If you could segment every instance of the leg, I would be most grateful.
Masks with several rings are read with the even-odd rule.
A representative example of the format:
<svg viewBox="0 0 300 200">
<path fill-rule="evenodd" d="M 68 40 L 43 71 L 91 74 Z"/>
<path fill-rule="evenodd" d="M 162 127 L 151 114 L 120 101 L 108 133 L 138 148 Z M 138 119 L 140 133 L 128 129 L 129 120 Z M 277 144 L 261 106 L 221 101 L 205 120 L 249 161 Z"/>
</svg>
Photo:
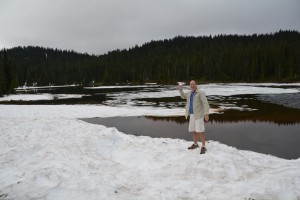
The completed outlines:
<svg viewBox="0 0 300 200">
<path fill-rule="evenodd" d="M 193 138 L 194 142 L 192 146 L 188 147 L 188 149 L 193 149 L 198 148 L 198 133 L 197 132 L 193 132 Z"/>
<path fill-rule="evenodd" d="M 188 147 L 188 149 L 193 149 L 198 148 L 198 134 L 195 130 L 195 122 L 193 114 L 190 115 L 189 128 L 189 132 L 193 132 L 193 138 L 194 142 L 192 146 Z"/>
<path fill-rule="evenodd" d="M 202 145 L 202 147 L 205 147 L 205 141 L 206 143 L 205 138 L 205 132 L 201 132 L 200 134 L 200 138 Z"/>
<path fill-rule="evenodd" d="M 200 152 L 200 154 L 205 154 L 205 153 L 207 150 L 205 146 L 206 141 L 205 132 L 204 121 L 205 120 L 201 119 L 199 125 L 200 123 L 200 138 L 202 145 Z"/>
<path fill-rule="evenodd" d="M 198 133 L 194 131 L 193 135 L 194 143 L 194 144 L 198 144 Z"/>
</svg>

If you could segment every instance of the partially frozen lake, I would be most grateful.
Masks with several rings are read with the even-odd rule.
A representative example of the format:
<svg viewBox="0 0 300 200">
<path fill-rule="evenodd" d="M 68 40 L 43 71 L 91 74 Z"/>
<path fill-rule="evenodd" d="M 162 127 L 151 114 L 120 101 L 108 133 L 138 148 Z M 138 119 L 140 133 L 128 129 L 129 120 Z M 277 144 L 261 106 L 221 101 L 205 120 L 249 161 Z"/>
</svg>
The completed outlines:
<svg viewBox="0 0 300 200">
<path fill-rule="evenodd" d="M 199 88 L 206 92 L 211 108 L 211 121 L 207 125 L 207 139 L 212 140 L 219 141 L 225 144 L 241 149 L 250 150 L 289 159 L 295 159 L 300 157 L 300 151 L 298 147 L 300 144 L 300 84 L 280 84 L 276 83 L 272 84 L 254 84 L 240 83 L 238 84 L 212 84 L 200 85 Z M 169 109 L 182 109 L 185 105 L 185 101 L 180 98 L 176 85 L 164 85 L 110 86 L 81 88 L 75 85 L 67 87 L 48 88 L 51 93 L 26 94 L 6 96 L 0 99 L 1 103 L 32 104 L 101 104 L 114 107 L 134 108 L 138 109 L 144 107 L 148 109 L 162 108 Z M 144 135 L 154 137 L 177 138 L 188 140 L 192 140 L 191 135 L 187 133 L 187 121 L 184 119 L 178 121 L 179 118 L 173 118 L 169 116 L 159 118 L 160 112 L 154 116 L 134 118 L 105 118 L 83 119 L 86 121 L 116 128 L 124 133 Z M 34 89 L 45 90 L 46 88 L 34 88 Z M 189 90 L 187 84 L 184 89 Z M 182 112 L 177 114 L 182 117 Z M 59 92 L 65 92 L 63 95 Z"/>
<path fill-rule="evenodd" d="M 207 124 L 208 132 L 207 154 L 200 155 L 198 150 L 187 151 L 190 141 L 173 138 L 171 134 L 163 129 L 169 126 L 162 120 L 171 119 L 168 124 L 186 130 L 186 121 L 180 122 L 184 112 L 184 102 L 179 97 L 175 86 L 164 86 L 122 89 L 98 88 L 86 93 L 68 93 L 89 97 L 82 102 L 79 98 L 64 98 L 66 93 L 57 93 L 59 98 L 46 100 L 32 99 L 31 94 L 22 99 L 22 95 L 17 96 L 18 101 L 8 101 L 12 96 L 1 98 L 3 104 L 12 104 L 0 106 L 0 199 L 166 199 L 298 199 L 300 195 L 300 158 L 290 160 L 269 155 L 269 152 L 257 153 L 261 147 L 268 149 L 271 142 L 277 142 L 276 151 L 293 153 L 298 151 L 291 148 L 280 147 L 286 140 L 292 147 L 299 142 L 299 133 L 294 131 L 294 136 L 286 136 L 292 131 L 291 127 L 299 126 L 299 110 L 298 105 L 299 85 L 230 84 L 201 85 L 207 94 L 211 107 L 211 122 Z M 142 124 L 140 131 L 122 130 L 118 120 L 122 117 L 123 122 L 132 127 L 138 127 L 135 122 Z M 81 118 L 108 120 L 111 124 L 101 125 L 84 122 Z M 145 130 L 157 130 L 156 135 L 144 136 Z M 254 145 L 254 149 L 245 150 L 240 144 Z M 241 136 L 234 135 L 236 130 L 241 130 Z M 270 140 L 264 143 L 262 135 L 268 132 L 264 137 Z M 151 124 L 146 127 L 139 119 Z M 104 97 L 93 100 L 93 96 Z M 14 105 L 16 104 L 34 104 L 32 105 Z M 45 104 L 63 104 L 61 105 L 43 105 Z M 284 133 L 275 133 L 282 129 Z M 160 135 L 161 131 L 168 135 Z M 293 98 L 293 104 L 288 103 Z"/>
</svg>

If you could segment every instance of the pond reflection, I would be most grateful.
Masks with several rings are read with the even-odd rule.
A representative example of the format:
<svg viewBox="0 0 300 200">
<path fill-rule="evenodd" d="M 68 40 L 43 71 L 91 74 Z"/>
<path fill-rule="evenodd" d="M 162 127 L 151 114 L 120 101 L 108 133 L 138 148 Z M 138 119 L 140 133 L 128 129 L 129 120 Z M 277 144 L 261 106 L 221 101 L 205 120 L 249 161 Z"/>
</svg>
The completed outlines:
<svg viewBox="0 0 300 200">
<path fill-rule="evenodd" d="M 274 116 L 242 116 L 237 115 L 233 116 L 228 116 L 229 111 L 228 113 L 221 115 L 216 114 L 212 115 L 210 115 L 210 121 L 207 123 L 229 123 L 248 122 L 257 123 L 262 122 L 266 122 L 273 123 L 279 125 L 293 125 L 298 124 L 300 123 L 300 119 L 295 116 L 284 116 L 282 117 L 278 116 L 274 118 L 271 118 Z M 147 119 L 155 121 L 160 121 L 175 122 L 179 124 L 183 124 L 189 122 L 184 118 L 186 117 L 165 117 L 149 116 L 145 116 Z"/>
<path fill-rule="evenodd" d="M 208 140 L 221 141 L 219 142 L 245 150 L 250 150 L 261 153 L 274 155 L 278 157 L 289 159 L 296 159 L 300 157 L 300 132 L 300 123 L 292 124 L 278 124 L 268 121 L 250 120 L 240 121 L 229 120 L 227 121 L 221 120 L 221 117 L 216 114 L 210 116 L 211 120 L 210 122 L 206 123 L 206 136 Z M 165 117 L 143 116 L 138 117 L 121 117 L 97 118 L 81 119 L 84 121 L 95 124 L 100 124 L 109 127 L 116 127 L 119 131 L 139 136 L 146 136 L 162 138 L 177 138 L 192 141 L 192 137 L 191 133 L 188 133 L 188 121 L 183 117 Z"/>
</svg>

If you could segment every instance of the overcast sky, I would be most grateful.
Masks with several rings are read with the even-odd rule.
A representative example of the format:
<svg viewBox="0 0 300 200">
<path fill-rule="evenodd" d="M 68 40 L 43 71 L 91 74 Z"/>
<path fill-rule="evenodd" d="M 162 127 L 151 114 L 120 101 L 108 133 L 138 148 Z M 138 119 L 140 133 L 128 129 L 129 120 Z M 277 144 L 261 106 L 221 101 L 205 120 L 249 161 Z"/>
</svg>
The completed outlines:
<svg viewBox="0 0 300 200">
<path fill-rule="evenodd" d="M 300 31 L 300 0 L 295 0 L 0 0 L 0 49 L 18 46 L 26 46 L 30 45 L 72 50 L 94 54 L 102 54 L 117 49 L 127 49 L 136 45 L 141 45 L 152 40 L 169 39 L 179 35 L 190 36 L 225 34 L 238 34 L 269 33 L 287 29 Z"/>
</svg>

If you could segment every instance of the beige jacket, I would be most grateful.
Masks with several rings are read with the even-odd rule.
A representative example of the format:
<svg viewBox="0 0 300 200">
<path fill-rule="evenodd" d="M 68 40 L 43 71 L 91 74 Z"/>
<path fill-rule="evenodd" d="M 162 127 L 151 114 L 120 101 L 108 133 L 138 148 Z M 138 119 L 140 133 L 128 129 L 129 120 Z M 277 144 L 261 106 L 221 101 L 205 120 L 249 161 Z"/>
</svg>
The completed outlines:
<svg viewBox="0 0 300 200">
<path fill-rule="evenodd" d="M 207 100 L 206 95 L 203 91 L 199 91 L 197 88 L 196 92 L 195 96 L 194 94 L 193 107 L 194 115 L 196 120 L 201 118 L 204 117 L 205 114 L 209 114 L 209 110 L 210 108 Z M 185 93 L 182 91 L 180 91 L 180 94 L 182 99 L 186 99 L 186 110 L 185 115 L 186 119 L 189 115 L 190 113 L 190 101 L 191 91 Z"/>
</svg>

